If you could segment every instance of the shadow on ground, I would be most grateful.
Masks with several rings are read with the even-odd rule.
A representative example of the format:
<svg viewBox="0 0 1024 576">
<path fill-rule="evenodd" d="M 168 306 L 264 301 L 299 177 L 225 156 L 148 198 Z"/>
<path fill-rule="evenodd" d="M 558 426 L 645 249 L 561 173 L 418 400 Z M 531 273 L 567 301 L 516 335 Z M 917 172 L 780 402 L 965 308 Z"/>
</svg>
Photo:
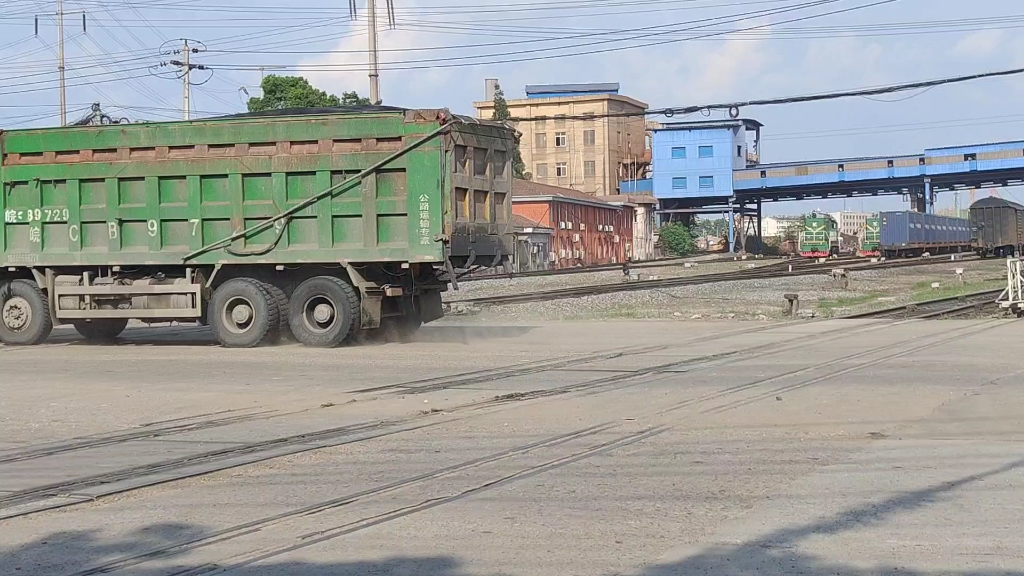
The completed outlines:
<svg viewBox="0 0 1024 576">
<path fill-rule="evenodd" d="M 190 561 L 187 555 L 159 554 L 147 561 L 146 555 L 176 544 L 209 536 L 211 533 L 195 525 L 168 523 L 148 526 L 132 533 L 124 539 L 112 541 L 92 531 L 74 531 L 58 532 L 24 545 L 12 548 L 0 547 L 0 575 L 39 576 L 110 574 L 141 576 L 200 574 L 228 567 L 231 574 L 239 576 L 411 576 L 425 575 L 454 576 L 463 574 L 454 558 L 439 555 L 418 557 L 400 556 L 374 560 L 335 562 L 290 561 L 283 558 L 269 558 L 259 562 L 227 561 L 217 565 Z"/>
<path fill-rule="evenodd" d="M 327 539 L 287 546 L 274 552 L 253 551 L 253 561 L 247 564 L 229 558 L 219 559 L 214 546 L 234 536 L 183 523 L 164 523 L 141 528 L 121 540 L 111 541 L 92 531 L 68 531 L 55 533 L 20 546 L 0 546 L 0 574 L 88 576 L 111 573 L 142 576 L 202 574 L 220 567 L 237 576 L 392 576 L 421 575 L 458 576 L 471 574 L 528 576 L 528 572 L 511 565 L 467 572 L 458 559 L 448 556 L 396 557 L 380 560 L 333 562 L 301 562 L 288 560 L 289 553 L 315 544 L 320 550 L 309 548 L 307 552 L 337 551 L 351 555 L 360 555 L 360 550 L 349 550 L 341 540 Z M 998 475 L 1014 471 L 1024 466 L 1023 458 L 986 471 L 859 506 L 813 522 L 779 528 L 754 540 L 736 544 L 703 547 L 683 556 L 681 560 L 654 565 L 630 573 L 645 576 L 679 576 L 702 575 L 727 576 L 822 576 L 829 575 L 852 576 L 896 575 L 903 576 L 1024 576 L 1024 572 L 999 569 L 954 570 L 943 568 L 919 569 L 900 564 L 898 549 L 888 564 L 851 565 L 800 551 L 801 542 L 809 537 L 832 536 L 882 523 L 888 518 L 957 497 L 956 491 Z M 608 574 L 602 567 L 582 564 L 571 567 L 571 574 Z M 549 576 L 564 575 L 564 558 L 551 558 Z M 195 561 L 190 553 L 217 558 L 217 566 Z M 943 535 L 954 543 L 957 533 Z M 573 542 L 565 541 L 565 546 L 570 550 Z M 944 552 L 954 557 L 955 549 Z M 246 529 L 235 533 L 244 537 Z M 495 545 L 500 546 L 500 534 Z"/>
<path fill-rule="evenodd" d="M 697 548 L 684 559 L 666 564 L 652 565 L 642 572 L 643 576 L 713 575 L 718 576 L 781 576 L 804 575 L 873 576 L 877 575 L 908 576 L 1024 576 L 1024 572 L 998 569 L 986 569 L 959 571 L 949 569 L 919 570 L 900 563 L 899 552 L 894 550 L 890 563 L 867 566 L 854 566 L 799 552 L 800 541 L 810 537 L 831 536 L 881 523 L 890 517 L 954 498 L 956 491 L 992 477 L 1024 468 L 1024 459 L 1018 459 L 998 467 L 919 490 L 908 492 L 865 505 L 851 508 L 832 516 L 807 524 L 785 527 L 770 532 L 758 539 L 734 545 L 722 545 Z M 951 533 L 943 535 L 953 543 L 959 535 Z"/>
</svg>

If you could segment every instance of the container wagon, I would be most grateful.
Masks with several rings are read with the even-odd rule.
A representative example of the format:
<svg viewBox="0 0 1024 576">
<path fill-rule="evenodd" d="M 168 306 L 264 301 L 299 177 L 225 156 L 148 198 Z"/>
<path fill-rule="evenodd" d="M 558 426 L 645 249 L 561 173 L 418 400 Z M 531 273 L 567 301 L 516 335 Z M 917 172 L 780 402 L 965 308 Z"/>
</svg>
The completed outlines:
<svg viewBox="0 0 1024 576">
<path fill-rule="evenodd" d="M 29 345 L 45 341 L 54 324 L 71 324 L 88 340 L 114 339 L 132 318 L 146 322 L 189 321 L 210 325 L 217 340 L 227 347 L 250 347 L 272 342 L 286 331 L 307 346 L 334 346 L 352 338 L 356 331 L 394 328 L 403 336 L 442 316 L 441 294 L 460 272 L 476 264 L 503 265 L 511 253 L 511 159 L 516 137 L 514 130 L 502 124 L 455 116 L 445 110 L 410 110 L 387 107 L 354 107 L 250 114 L 188 122 L 36 129 L 0 132 L 0 214 L 0 341 L 10 345 Z"/>
<path fill-rule="evenodd" d="M 880 250 L 884 257 L 916 257 L 928 253 L 933 255 L 969 251 L 971 236 L 969 221 L 963 219 L 909 211 L 900 212 L 883 212 L 879 214 L 880 226 Z"/>
<path fill-rule="evenodd" d="M 821 215 L 814 213 L 804 218 L 803 227 L 799 240 L 799 252 L 801 256 L 809 258 L 838 256 L 840 249 L 838 226 L 835 220 L 827 214 Z"/>
<path fill-rule="evenodd" d="M 863 257 L 876 257 L 881 255 L 880 248 L 880 220 L 878 217 L 866 218 L 864 232 L 857 255 Z"/>
<path fill-rule="evenodd" d="M 988 197 L 975 202 L 970 206 L 969 215 L 972 234 L 971 244 L 974 251 L 982 257 L 1009 257 L 1022 254 L 1024 247 L 1024 206 L 1017 203 L 994 197 Z"/>
</svg>

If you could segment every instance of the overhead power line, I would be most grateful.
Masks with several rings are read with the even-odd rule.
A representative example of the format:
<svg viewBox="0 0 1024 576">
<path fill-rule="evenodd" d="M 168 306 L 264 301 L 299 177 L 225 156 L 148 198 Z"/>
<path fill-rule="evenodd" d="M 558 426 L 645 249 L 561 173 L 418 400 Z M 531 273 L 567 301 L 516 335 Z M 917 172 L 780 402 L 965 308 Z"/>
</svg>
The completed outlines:
<svg viewBox="0 0 1024 576">
<path fill-rule="evenodd" d="M 537 116 L 529 118 L 510 118 L 515 122 L 524 122 L 554 120 L 587 120 L 599 118 L 608 118 L 650 116 L 664 116 L 670 118 L 677 115 L 682 116 L 699 112 L 715 110 L 729 110 L 731 116 L 738 116 L 739 110 L 745 107 L 802 103 L 833 100 L 852 97 L 875 96 L 922 89 L 928 89 L 944 85 L 963 83 L 982 79 L 1012 76 L 1024 74 L 1024 68 L 1004 70 L 943 78 L 932 80 L 881 86 L 861 89 L 785 97 L 679 107 L 662 108 L 640 112 L 620 112 L 592 115 L 575 115 Z"/>
<path fill-rule="evenodd" d="M 725 35 L 730 31 L 711 32 L 682 38 L 673 38 L 652 42 L 645 42 L 648 38 L 672 33 L 705 29 L 714 24 L 733 23 L 833 4 L 842 0 L 816 0 L 768 12 L 757 11 L 707 19 L 697 21 L 732 19 L 698 25 L 683 29 L 651 32 L 626 38 L 603 40 L 553 48 L 522 50 L 502 53 L 387 62 L 380 64 L 383 70 L 407 70 L 449 68 L 523 62 L 600 54 L 671 44 Z M 297 65 L 249 64 L 222 64 L 210 67 L 216 69 L 253 70 L 257 69 L 274 70 L 355 71 L 365 69 L 356 64 L 336 64 Z M 898 0 L 878 0 L 870 3 L 772 22 L 752 25 L 739 30 L 748 31 L 857 11 L 892 3 Z M 630 41 L 635 40 L 643 42 L 638 44 L 597 48 L 566 53 L 550 53 L 555 50 L 562 50 Z M 540 55 L 510 58 L 505 56 L 542 53 Z M 484 58 L 495 58 L 489 60 L 465 62 L 465 60 L 479 60 Z M 635 30 L 646 30 L 653 27 L 647 27 Z"/>
</svg>

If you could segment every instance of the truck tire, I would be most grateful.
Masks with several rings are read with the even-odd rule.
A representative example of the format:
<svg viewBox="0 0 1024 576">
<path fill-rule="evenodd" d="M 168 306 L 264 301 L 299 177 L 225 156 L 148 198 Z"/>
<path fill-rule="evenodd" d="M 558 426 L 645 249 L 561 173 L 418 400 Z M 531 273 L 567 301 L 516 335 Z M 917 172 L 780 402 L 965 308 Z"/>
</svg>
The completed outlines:
<svg viewBox="0 0 1024 576">
<path fill-rule="evenodd" d="M 77 320 L 73 322 L 74 329 L 84 338 L 89 341 L 98 342 L 109 342 L 115 340 L 123 331 L 127 327 L 128 319 L 94 319 L 90 320 Z"/>
<path fill-rule="evenodd" d="M 215 290 L 209 306 L 208 317 L 214 336 L 223 346 L 231 348 L 249 348 L 272 342 L 277 338 L 280 325 L 278 303 L 268 291 L 263 283 L 252 278 L 242 278 L 229 279 Z"/>
<path fill-rule="evenodd" d="M 19 279 L 0 284 L 0 342 L 11 346 L 34 345 L 42 342 L 48 338 L 53 328 L 53 322 L 50 314 L 48 298 L 34 282 Z"/>
<path fill-rule="evenodd" d="M 269 282 L 263 282 L 264 287 L 273 298 L 278 308 L 279 320 L 279 327 L 278 332 L 280 340 L 294 342 L 294 338 L 291 334 L 288 318 L 289 318 L 289 312 L 288 307 L 289 299 L 285 291 L 281 288 Z"/>
<path fill-rule="evenodd" d="M 292 294 L 289 305 L 289 322 L 292 334 L 302 344 L 314 347 L 334 347 L 351 338 L 355 330 L 360 313 L 359 299 L 353 287 L 339 278 L 327 276 L 319 276 L 307 280 L 300 284 Z"/>
</svg>

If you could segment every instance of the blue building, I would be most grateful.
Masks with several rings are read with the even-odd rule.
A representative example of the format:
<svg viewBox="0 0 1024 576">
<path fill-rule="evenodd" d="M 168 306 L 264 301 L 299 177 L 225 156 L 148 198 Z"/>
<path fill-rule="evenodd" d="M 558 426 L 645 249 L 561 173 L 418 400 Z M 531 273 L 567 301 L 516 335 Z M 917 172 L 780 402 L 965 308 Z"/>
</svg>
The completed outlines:
<svg viewBox="0 0 1024 576">
<path fill-rule="evenodd" d="M 751 163 L 756 163 L 759 132 L 762 125 L 755 120 L 738 120 L 666 123 L 652 132 L 652 155 L 653 189 L 656 198 L 671 200 L 704 199 L 712 197 L 727 198 L 733 195 L 733 171 L 745 168 Z M 754 141 L 748 144 L 748 132 L 754 132 Z"/>
<path fill-rule="evenodd" d="M 758 160 L 761 123 L 747 119 L 732 119 L 728 120 L 665 123 L 652 131 L 652 190 L 659 203 L 663 222 L 676 219 L 676 215 L 682 215 L 684 220 L 697 213 L 747 213 L 746 206 L 734 203 L 733 173 L 756 164 Z M 734 238 L 734 231 L 730 225 L 730 238 Z"/>
<path fill-rule="evenodd" d="M 913 211 L 932 212 L 938 192 L 1024 185 L 1024 140 L 926 149 L 924 153 L 761 164 L 760 133 L 763 125 L 753 120 L 739 118 L 713 121 L 667 123 L 652 130 L 651 179 L 621 183 L 624 191 L 651 190 L 658 201 L 661 223 L 672 221 L 689 222 L 695 214 L 721 214 L 729 220 L 729 246 L 737 246 L 734 222 L 742 222 L 741 239 L 752 235 L 760 239 L 761 203 L 791 200 L 846 198 L 902 194 L 910 203 Z"/>
</svg>

